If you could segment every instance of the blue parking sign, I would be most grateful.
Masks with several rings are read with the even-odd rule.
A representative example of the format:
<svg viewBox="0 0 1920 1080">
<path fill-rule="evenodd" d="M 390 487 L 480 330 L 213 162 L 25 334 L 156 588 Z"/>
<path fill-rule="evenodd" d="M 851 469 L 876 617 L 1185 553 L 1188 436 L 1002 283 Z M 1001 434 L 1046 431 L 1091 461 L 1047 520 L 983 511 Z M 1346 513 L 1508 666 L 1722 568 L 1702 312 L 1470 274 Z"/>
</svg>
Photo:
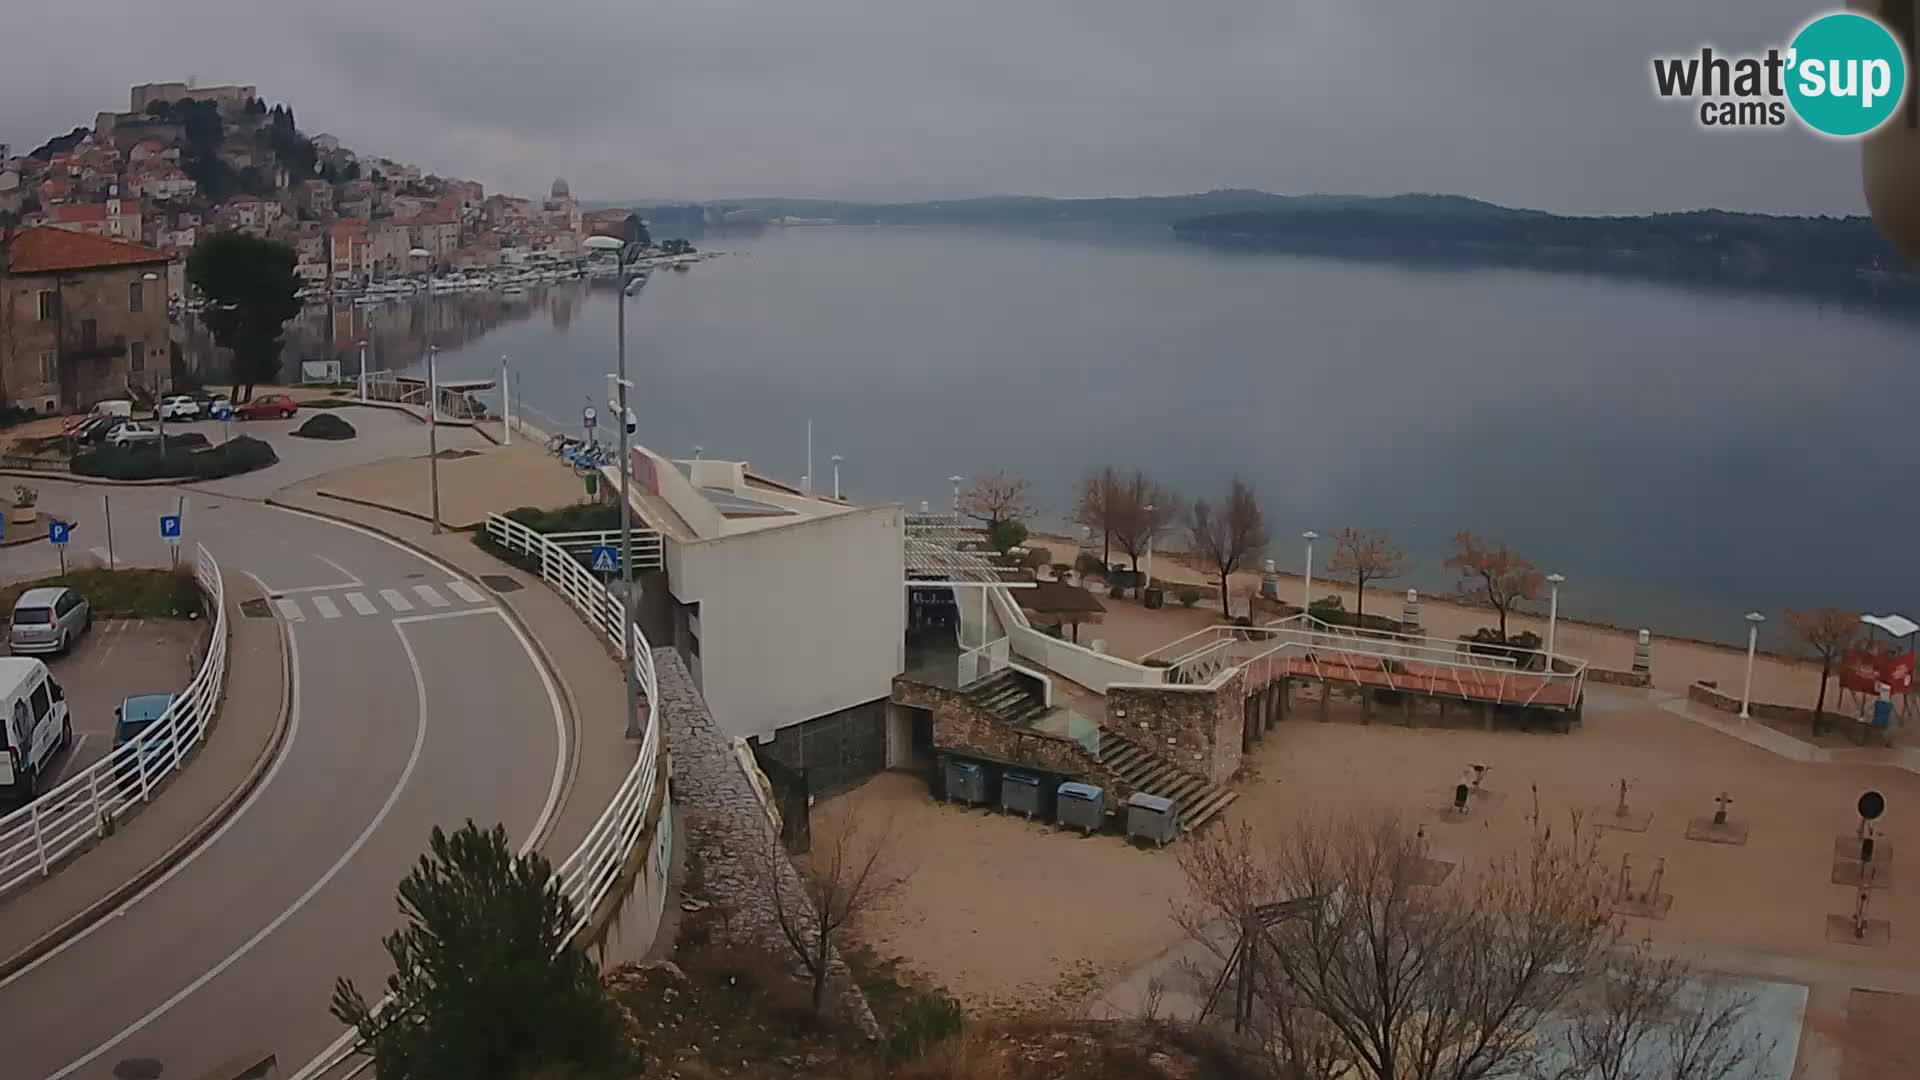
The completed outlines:
<svg viewBox="0 0 1920 1080">
<path fill-rule="evenodd" d="M 619 557 L 617 549 L 609 545 L 594 545 L 591 550 L 590 563 L 592 570 L 597 573 L 613 573 L 619 570 Z"/>
<path fill-rule="evenodd" d="M 163 540 L 178 541 L 182 535 L 181 528 L 182 524 L 180 515 L 160 515 L 160 535 Z"/>
<path fill-rule="evenodd" d="M 65 522 L 56 520 L 49 523 L 49 540 L 53 545 L 63 546 L 69 543 L 70 525 Z"/>
</svg>

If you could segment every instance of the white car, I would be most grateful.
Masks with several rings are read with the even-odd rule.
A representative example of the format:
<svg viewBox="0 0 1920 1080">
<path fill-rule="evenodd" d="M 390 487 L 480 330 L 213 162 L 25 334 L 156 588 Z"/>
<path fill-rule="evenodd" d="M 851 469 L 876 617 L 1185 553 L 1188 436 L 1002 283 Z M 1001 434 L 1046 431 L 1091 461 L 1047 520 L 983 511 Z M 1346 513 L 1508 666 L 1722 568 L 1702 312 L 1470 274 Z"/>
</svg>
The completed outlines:
<svg viewBox="0 0 1920 1080">
<path fill-rule="evenodd" d="M 140 421 L 128 421 L 120 424 L 107 438 L 108 443 L 117 447 L 126 447 L 141 443 L 157 443 L 160 437 L 158 430 L 153 425 Z"/>
<path fill-rule="evenodd" d="M 164 420 L 197 420 L 201 414 L 200 406 L 194 398 L 187 396 L 172 396 L 161 401 L 156 410 L 157 418 Z"/>
</svg>

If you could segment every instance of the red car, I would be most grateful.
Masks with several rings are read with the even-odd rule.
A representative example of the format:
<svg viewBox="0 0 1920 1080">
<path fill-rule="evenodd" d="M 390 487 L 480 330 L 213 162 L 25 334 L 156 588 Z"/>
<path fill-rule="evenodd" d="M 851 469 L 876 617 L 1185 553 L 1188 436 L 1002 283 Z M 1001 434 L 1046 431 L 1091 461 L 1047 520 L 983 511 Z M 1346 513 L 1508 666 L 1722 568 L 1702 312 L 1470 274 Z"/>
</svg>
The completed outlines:
<svg viewBox="0 0 1920 1080">
<path fill-rule="evenodd" d="M 298 412 L 298 404 L 286 394 L 267 394 L 235 407 L 234 416 L 239 419 L 291 418 Z"/>
</svg>

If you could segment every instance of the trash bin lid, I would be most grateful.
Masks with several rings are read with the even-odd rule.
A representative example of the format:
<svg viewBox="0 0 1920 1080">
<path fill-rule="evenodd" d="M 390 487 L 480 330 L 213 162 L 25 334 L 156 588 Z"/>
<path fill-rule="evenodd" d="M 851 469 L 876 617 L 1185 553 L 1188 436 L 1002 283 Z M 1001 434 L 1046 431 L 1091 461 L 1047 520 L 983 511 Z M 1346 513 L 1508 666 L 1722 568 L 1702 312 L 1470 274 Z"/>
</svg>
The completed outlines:
<svg viewBox="0 0 1920 1080">
<path fill-rule="evenodd" d="M 1008 771 L 1003 774 L 1003 781 L 1026 785 L 1038 786 L 1041 780 L 1038 776 L 1028 773 L 1016 771 Z"/>
<path fill-rule="evenodd" d="M 1129 797 L 1128 806 L 1140 808 L 1163 814 L 1171 814 L 1175 809 L 1177 805 L 1173 799 L 1141 792 L 1137 792 Z"/>
<path fill-rule="evenodd" d="M 1103 798 L 1103 792 L 1101 788 L 1094 785 L 1078 782 L 1064 782 L 1057 788 L 1057 795 L 1063 797 L 1078 798 L 1088 800 L 1097 800 Z"/>
</svg>

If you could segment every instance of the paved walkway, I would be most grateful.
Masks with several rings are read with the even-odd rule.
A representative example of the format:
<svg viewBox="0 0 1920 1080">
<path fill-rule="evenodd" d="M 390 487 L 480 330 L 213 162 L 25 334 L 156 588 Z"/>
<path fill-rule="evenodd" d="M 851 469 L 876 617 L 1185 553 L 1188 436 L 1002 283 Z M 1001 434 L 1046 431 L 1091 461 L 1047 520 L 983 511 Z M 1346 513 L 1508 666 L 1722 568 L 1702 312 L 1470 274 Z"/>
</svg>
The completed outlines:
<svg viewBox="0 0 1920 1080">
<path fill-rule="evenodd" d="M 540 848 L 557 866 L 583 838 L 637 758 L 639 743 L 625 739 L 624 685 L 620 666 L 601 639 L 582 621 L 566 600 L 536 577 L 505 564 L 477 548 L 468 533 L 449 531 L 434 536 L 427 522 L 396 512 L 344 502 L 319 494 L 332 480 L 324 478 L 288 488 L 272 498 L 274 503 L 355 523 L 411 544 L 489 585 L 501 605 L 513 613 L 536 649 L 557 674 L 575 733 L 570 779 L 562 806 Z M 509 583 L 519 587 L 504 592 L 498 583 Z"/>
<path fill-rule="evenodd" d="M 262 595 L 250 579 L 228 568 L 224 573 L 231 633 L 225 696 L 213 727 L 184 767 L 160 790 L 149 805 L 119 824 L 115 833 L 57 867 L 51 877 L 0 903 L 0 978 L 32 960 L 164 872 L 173 860 L 193 847 L 236 807 L 272 760 L 284 724 L 288 685 L 278 621 L 242 617 L 239 603 Z"/>
<path fill-rule="evenodd" d="M 486 514 L 526 506 L 554 509 L 574 504 L 585 497 L 584 481 L 560 460 L 523 441 L 508 447 L 469 448 L 451 453 L 443 449 L 439 465 L 441 523 L 455 529 L 471 529 L 483 525 Z M 319 494 L 338 501 L 367 504 L 404 514 L 424 522 L 431 521 L 430 463 L 424 455 L 380 461 L 328 473 L 314 489 Z"/>
</svg>

